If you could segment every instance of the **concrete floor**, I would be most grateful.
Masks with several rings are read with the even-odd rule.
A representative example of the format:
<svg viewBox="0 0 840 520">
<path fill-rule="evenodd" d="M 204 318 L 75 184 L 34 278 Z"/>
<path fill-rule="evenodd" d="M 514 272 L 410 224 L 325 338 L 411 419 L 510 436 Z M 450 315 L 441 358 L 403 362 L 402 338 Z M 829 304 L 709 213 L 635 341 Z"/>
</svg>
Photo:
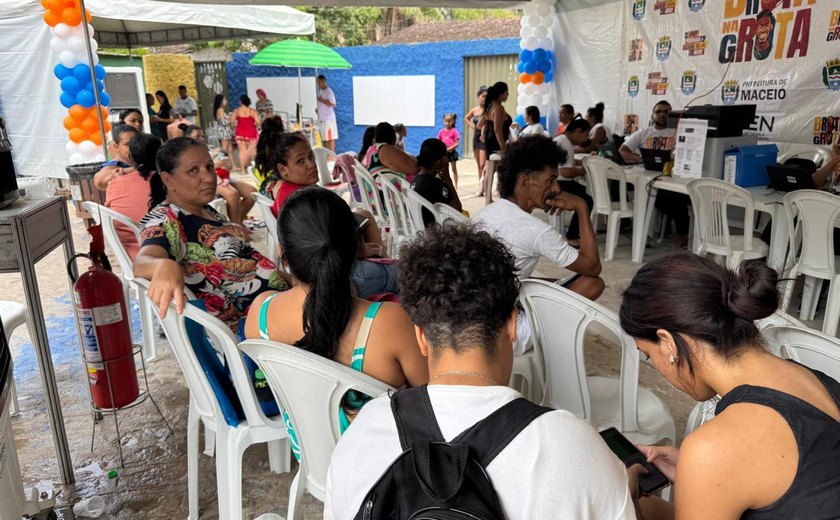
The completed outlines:
<svg viewBox="0 0 840 520">
<path fill-rule="evenodd" d="M 178 367 L 164 339 L 158 340 L 160 358 L 147 367 L 150 392 L 175 430 L 171 435 L 149 402 L 119 414 L 119 421 L 126 466 L 120 470 L 113 420 L 108 416 L 98 424 L 91 452 L 92 419 L 88 408 L 84 373 L 80 359 L 62 254 L 57 250 L 41 261 L 37 266 L 68 437 L 70 441 L 76 479 L 75 485 L 55 487 L 60 491 L 57 510 L 59 518 L 74 519 L 70 506 L 81 498 L 97 495 L 104 496 L 107 506 L 106 518 L 184 518 L 187 510 L 186 453 L 186 421 L 188 405 L 188 392 Z M 12 347 L 21 412 L 13 421 L 23 478 L 27 485 L 50 486 L 59 476 L 36 363 L 30 341 L 22 328 L 13 336 Z M 274 512 L 285 516 L 289 487 L 293 474 L 276 475 L 269 472 L 265 447 L 257 445 L 246 452 L 243 465 L 244 481 L 243 518 L 254 518 L 265 512 Z M 630 262 L 630 237 L 621 236 L 614 261 L 604 264 L 603 274 L 608 286 L 599 302 L 614 311 L 619 307 L 621 290 L 630 280 L 639 266 Z M 687 415 L 694 403 L 674 389 L 651 368 L 643 364 L 640 371 L 641 384 L 665 400 L 677 424 L 677 433 L 681 436 Z M 202 455 L 200 462 L 200 518 L 218 518 L 214 459 Z M 593 375 L 617 375 L 620 367 L 618 353 L 598 339 L 587 346 L 587 369 Z M 476 166 L 472 159 L 459 162 L 461 172 L 460 193 L 465 207 L 474 217 L 484 205 L 483 199 L 472 196 L 477 187 Z M 0 284 L 6 289 L 3 298 L 24 301 L 18 274 L 0 274 Z M 80 219 L 72 218 L 77 252 L 87 251 L 89 242 Z M 321 518 L 321 503 L 308 495 L 305 504 L 305 519 Z M 658 248 L 646 250 L 646 260 L 674 252 L 673 246 L 667 242 Z M 541 262 L 536 274 L 542 276 L 560 276 L 563 270 Z M 264 230 L 254 233 L 254 245 L 265 250 Z M 118 469 L 117 479 L 108 479 L 107 474 L 110 469 Z M 599 235 L 599 241 L 603 247 L 604 235 Z"/>
</svg>

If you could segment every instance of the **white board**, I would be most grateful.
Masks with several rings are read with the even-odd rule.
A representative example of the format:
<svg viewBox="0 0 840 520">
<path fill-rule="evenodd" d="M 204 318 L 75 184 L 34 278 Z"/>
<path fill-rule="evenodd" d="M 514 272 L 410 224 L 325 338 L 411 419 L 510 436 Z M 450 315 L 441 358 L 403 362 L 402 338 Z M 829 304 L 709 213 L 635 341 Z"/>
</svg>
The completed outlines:
<svg viewBox="0 0 840 520">
<path fill-rule="evenodd" d="M 298 77 L 259 77 L 257 78 L 246 78 L 246 85 L 247 95 L 251 98 L 252 108 L 256 108 L 257 97 L 256 90 L 261 88 L 266 92 L 266 96 L 273 104 L 274 113 L 283 112 L 288 113 L 290 120 L 294 120 L 296 116 L 296 104 L 298 100 Z M 303 116 L 314 119 L 317 101 L 315 77 L 300 77 L 300 99 L 303 106 Z M 230 100 L 231 105 L 235 106 L 239 104 L 238 100 Z"/>
<path fill-rule="evenodd" d="M 432 127 L 437 125 L 435 114 L 435 75 L 423 75 L 421 76 L 357 76 L 353 78 L 354 118 L 355 125 L 375 125 L 381 122 L 402 123 L 407 126 Z"/>
</svg>

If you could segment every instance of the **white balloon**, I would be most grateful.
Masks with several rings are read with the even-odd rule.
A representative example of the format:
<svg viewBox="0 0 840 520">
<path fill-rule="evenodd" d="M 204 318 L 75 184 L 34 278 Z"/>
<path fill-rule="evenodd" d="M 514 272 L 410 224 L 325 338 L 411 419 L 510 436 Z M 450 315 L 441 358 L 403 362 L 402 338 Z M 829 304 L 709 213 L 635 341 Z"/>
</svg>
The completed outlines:
<svg viewBox="0 0 840 520">
<path fill-rule="evenodd" d="M 549 29 L 544 26 L 540 25 L 533 30 L 533 34 L 536 38 L 540 39 L 544 39 L 547 38 L 548 34 L 548 30 Z"/>
<path fill-rule="evenodd" d="M 530 50 L 534 50 L 540 46 L 538 46 L 539 40 L 534 37 L 530 37 L 523 40 L 525 47 L 523 48 Z"/>
<path fill-rule="evenodd" d="M 74 154 L 70 155 L 69 161 L 71 165 L 75 165 L 82 164 L 86 162 L 86 156 L 80 153 L 72 153 Z"/>
<path fill-rule="evenodd" d="M 523 12 L 524 16 L 529 16 L 533 15 L 538 14 L 538 10 L 536 4 L 530 3 L 529 3 L 523 8 Z"/>
<path fill-rule="evenodd" d="M 541 48 L 549 50 L 553 50 L 554 48 L 554 44 L 552 39 L 550 38 L 542 38 L 537 40 L 536 45 L 537 48 Z"/>
<path fill-rule="evenodd" d="M 535 1 L 533 3 L 537 6 L 541 5 L 545 5 L 554 6 L 556 2 L 556 0 L 533 0 Z"/>
<path fill-rule="evenodd" d="M 74 36 L 68 40 L 68 45 L 69 49 L 78 54 L 81 53 L 86 52 L 86 48 L 84 39 L 79 37 Z"/>
<path fill-rule="evenodd" d="M 97 145 L 89 140 L 85 140 L 78 144 L 78 152 L 84 155 L 88 156 L 96 153 L 97 149 Z"/>
<path fill-rule="evenodd" d="M 551 95 L 549 94 L 544 94 L 542 97 L 542 105 L 551 105 Z"/>
<path fill-rule="evenodd" d="M 64 23 L 58 23 L 53 27 L 52 31 L 55 36 L 59 38 L 64 39 L 68 37 L 72 31 L 71 27 Z"/>
<path fill-rule="evenodd" d="M 527 48 L 526 44 L 525 39 L 521 39 L 519 43 L 519 46 L 521 50 L 525 50 Z"/>
<path fill-rule="evenodd" d="M 97 54 L 96 53 L 98 49 L 98 41 L 92 38 L 91 37 L 90 42 L 91 50 L 93 54 Z"/>
<path fill-rule="evenodd" d="M 524 39 L 526 38 L 533 37 L 535 36 L 534 31 L 534 29 L 528 26 L 525 26 L 520 29 L 520 37 Z"/>
<path fill-rule="evenodd" d="M 66 154 L 71 155 L 75 153 L 78 153 L 79 149 L 79 145 L 76 143 L 70 140 L 68 140 L 65 145 Z"/>
<path fill-rule="evenodd" d="M 76 53 L 75 53 L 70 50 L 65 50 L 59 53 L 59 62 L 66 67 L 71 68 L 80 62 L 77 57 Z"/>
<path fill-rule="evenodd" d="M 529 97 L 523 93 L 518 95 L 517 100 L 517 105 L 521 107 L 522 106 L 527 106 L 528 101 Z"/>
<path fill-rule="evenodd" d="M 549 114 L 549 111 L 550 109 L 548 105 L 544 105 L 540 104 L 542 105 L 538 105 L 539 110 L 541 115 L 545 115 Z"/>
<path fill-rule="evenodd" d="M 534 6 L 537 14 L 541 17 L 549 17 L 552 13 L 552 9 L 550 5 L 542 3 L 544 4 L 538 4 Z"/>
<path fill-rule="evenodd" d="M 534 94 L 537 92 L 536 85 L 532 83 L 527 83 L 523 85 L 523 92 L 529 96 Z"/>
<path fill-rule="evenodd" d="M 517 92 L 520 96 L 521 95 L 525 94 L 525 84 L 519 83 L 517 86 Z"/>
<path fill-rule="evenodd" d="M 67 48 L 65 41 L 57 37 L 53 37 L 50 41 L 50 47 L 55 54 L 59 54 Z"/>
<path fill-rule="evenodd" d="M 531 27 L 535 27 L 539 25 L 539 17 L 535 15 L 532 15 L 525 17 L 526 24 Z"/>
<path fill-rule="evenodd" d="M 101 162 L 105 161 L 105 157 L 103 153 L 102 154 L 101 149 L 98 150 L 98 151 L 89 158 L 91 163 L 92 162 Z"/>
</svg>

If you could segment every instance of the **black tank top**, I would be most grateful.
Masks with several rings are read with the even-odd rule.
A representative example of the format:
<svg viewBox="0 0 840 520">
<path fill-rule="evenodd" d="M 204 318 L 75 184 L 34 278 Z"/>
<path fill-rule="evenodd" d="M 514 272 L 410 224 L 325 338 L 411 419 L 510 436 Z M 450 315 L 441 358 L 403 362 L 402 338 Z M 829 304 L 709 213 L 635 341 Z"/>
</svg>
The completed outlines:
<svg viewBox="0 0 840 520">
<path fill-rule="evenodd" d="M 768 507 L 746 511 L 740 518 L 744 520 L 823 520 L 840 518 L 840 423 L 812 405 L 794 396 L 770 388 L 742 385 L 729 392 L 717 405 L 715 414 L 720 414 L 730 405 L 738 403 L 751 403 L 766 406 L 778 412 L 788 423 L 794 434 L 799 453 L 797 472 L 792 485 L 782 497 Z M 840 407 L 840 383 L 818 371 L 812 371 Z"/>
</svg>

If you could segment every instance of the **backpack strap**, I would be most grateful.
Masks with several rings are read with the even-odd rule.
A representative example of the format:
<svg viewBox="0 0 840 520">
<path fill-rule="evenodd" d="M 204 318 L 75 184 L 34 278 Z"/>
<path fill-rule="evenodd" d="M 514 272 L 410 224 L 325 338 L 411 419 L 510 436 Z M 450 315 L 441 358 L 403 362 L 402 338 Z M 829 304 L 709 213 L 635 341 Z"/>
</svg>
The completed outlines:
<svg viewBox="0 0 840 520">
<path fill-rule="evenodd" d="M 434 414 L 428 393 L 427 384 L 418 387 L 402 389 L 391 396 L 391 407 L 396 423 L 402 449 L 406 452 L 415 442 L 422 441 L 444 442 L 444 439 Z"/>
<path fill-rule="evenodd" d="M 463 432 L 450 442 L 453 444 L 458 443 L 468 444 L 473 450 L 476 458 L 485 469 L 499 453 L 526 427 L 536 418 L 553 409 L 537 405 L 526 399 L 520 397 L 501 407 L 485 418 Z"/>
</svg>

